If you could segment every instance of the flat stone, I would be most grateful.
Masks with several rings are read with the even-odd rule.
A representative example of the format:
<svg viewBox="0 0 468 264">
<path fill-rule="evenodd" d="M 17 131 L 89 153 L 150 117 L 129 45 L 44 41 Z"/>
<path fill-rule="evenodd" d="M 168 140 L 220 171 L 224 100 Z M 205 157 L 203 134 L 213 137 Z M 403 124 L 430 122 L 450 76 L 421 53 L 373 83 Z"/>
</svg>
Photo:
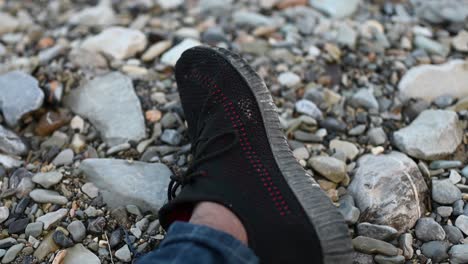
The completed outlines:
<svg viewBox="0 0 468 264">
<path fill-rule="evenodd" d="M 436 160 L 430 163 L 429 169 L 434 170 L 442 169 L 446 169 L 462 167 L 463 165 L 464 164 L 460 161 L 454 160 Z"/>
<path fill-rule="evenodd" d="M 19 136 L 18 136 L 12 131 L 0 125 L 0 151 L 5 152 L 3 153 L 19 156 L 26 154 L 28 150 L 27 146 L 24 143 Z"/>
<path fill-rule="evenodd" d="M 419 219 L 415 227 L 415 233 L 417 238 L 423 241 L 444 240 L 446 235 L 445 232 L 441 226 L 432 218 L 428 217 L 424 217 L 424 218 Z"/>
<path fill-rule="evenodd" d="M 18 219 L 13 222 L 9 224 L 8 229 L 8 233 L 11 234 L 20 234 L 24 233 L 25 229 L 29 222 L 29 218 L 20 218 L 22 219 Z"/>
<path fill-rule="evenodd" d="M 462 60 L 453 60 L 441 65 L 422 65 L 411 68 L 403 77 L 399 83 L 398 87 L 402 96 L 405 98 L 421 98 L 429 102 L 443 95 L 450 95 L 455 98 L 462 98 L 468 96 L 468 90 L 464 84 L 468 82 L 468 63 Z"/>
<path fill-rule="evenodd" d="M 415 38 L 414 43 L 415 41 L 415 46 L 428 52 L 432 54 L 436 54 L 445 57 L 449 54 L 450 50 L 449 48 L 438 42 L 429 38 L 425 37 L 426 36 L 417 35 Z"/>
<path fill-rule="evenodd" d="M 20 167 L 23 163 L 22 161 L 16 158 L 6 155 L 0 154 L 0 165 L 1 165 L 6 169 L 11 169 Z"/>
<path fill-rule="evenodd" d="M 394 142 L 397 147 L 404 152 L 413 157 L 425 160 L 436 160 L 453 153 L 462 140 L 463 130 L 456 113 L 452 111 L 440 110 L 425 110 L 408 126 L 399 130 L 394 133 Z"/>
<path fill-rule="evenodd" d="M 221 14 L 231 9 L 232 7 L 233 0 L 201 0 L 199 3 L 199 8 L 202 13 L 206 13 Z"/>
<path fill-rule="evenodd" d="M 116 258 L 124 262 L 130 262 L 131 260 L 131 253 L 127 245 L 124 245 L 122 248 L 118 249 L 115 253 Z"/>
<path fill-rule="evenodd" d="M 28 113 L 36 110 L 41 107 L 44 99 L 44 92 L 39 88 L 38 81 L 30 75 L 20 71 L 14 71 L 1 75 L 0 76 L 0 109 L 5 119 L 6 123 L 10 126 L 15 126 L 24 115 Z"/>
<path fill-rule="evenodd" d="M 309 0 L 310 5 L 315 8 L 334 18 L 344 18 L 352 15 L 357 10 L 361 0 Z"/>
<path fill-rule="evenodd" d="M 158 42 L 150 47 L 145 52 L 142 56 L 142 60 L 145 61 L 151 61 L 155 59 L 155 58 L 159 56 L 167 50 L 172 46 L 172 41 L 167 40 L 163 40 L 163 41 Z"/>
<path fill-rule="evenodd" d="M 465 235 L 468 235 L 468 216 L 464 215 L 459 215 L 461 216 L 458 216 L 455 222 L 455 226 L 459 228 Z"/>
<path fill-rule="evenodd" d="M 23 249 L 24 245 L 24 244 L 21 243 L 13 246 L 8 249 L 2 259 L 2 263 L 10 263 L 15 260 L 15 259 L 22 249 Z"/>
<path fill-rule="evenodd" d="M 151 210 L 158 211 L 165 202 L 167 198 L 167 187 L 170 179 L 169 178 L 172 173 L 166 165 L 140 162 L 129 162 L 124 160 L 106 159 L 86 159 L 81 163 L 80 168 L 91 182 L 93 182 L 100 190 L 106 203 L 112 207 L 124 206 L 130 204 L 134 204 L 145 210 Z"/>
<path fill-rule="evenodd" d="M 383 225 L 377 225 L 369 223 L 363 222 L 365 223 L 359 223 L 357 226 L 357 234 L 361 236 L 364 236 L 373 238 L 384 241 L 390 241 L 396 238 L 398 234 L 398 231 L 392 227 Z"/>
<path fill-rule="evenodd" d="M 321 175 L 326 178 L 336 183 L 340 183 L 346 176 L 346 164 L 342 161 L 332 157 L 322 156 L 315 156 L 317 157 L 312 157 L 309 161 L 310 166 Z"/>
<path fill-rule="evenodd" d="M 145 125 L 144 118 L 139 100 L 135 93 L 131 79 L 117 72 L 114 72 L 98 77 L 88 82 L 81 87 L 72 91 L 65 99 L 65 104 L 69 106 L 73 111 L 90 120 L 93 125 L 97 128 L 108 145 L 113 146 L 125 143 L 131 140 L 138 141 L 146 137 Z M 93 101 L 88 99 L 93 97 Z"/>
<path fill-rule="evenodd" d="M 63 165 L 67 166 L 73 164 L 74 154 L 73 150 L 69 149 L 66 149 L 62 151 L 54 158 L 55 159 L 51 162 L 56 166 L 63 166 Z"/>
<path fill-rule="evenodd" d="M 358 236 L 352 240 L 352 242 L 354 249 L 360 252 L 368 254 L 380 254 L 388 256 L 394 256 L 398 255 L 398 248 L 389 243 L 372 238 L 362 236 Z"/>
<path fill-rule="evenodd" d="M 68 211 L 68 209 L 63 209 L 65 208 L 52 212 L 48 213 L 42 216 L 37 218 L 36 221 L 44 223 L 44 230 L 48 230 L 51 225 L 53 225 L 59 221 L 67 215 Z"/>
<path fill-rule="evenodd" d="M 116 59 L 121 60 L 132 57 L 137 53 L 143 51 L 147 44 L 147 38 L 141 31 L 122 27 L 111 27 L 106 29 L 99 34 L 91 37 L 87 39 L 82 43 L 81 48 L 95 52 L 101 52 L 109 55 Z"/>
<path fill-rule="evenodd" d="M 45 188 L 49 188 L 54 185 L 58 183 L 62 180 L 63 176 L 61 172 L 57 171 L 50 171 L 52 172 L 41 173 L 37 173 L 32 177 L 32 181 L 44 187 Z"/>
<path fill-rule="evenodd" d="M 348 188 L 348 192 L 353 196 L 357 206 L 362 212 L 360 220 L 374 224 L 385 225 L 393 227 L 400 233 L 412 228 L 418 219 L 424 214 L 425 210 L 424 202 L 427 198 L 428 188 L 422 176 L 416 163 L 401 152 L 392 152 L 389 154 L 376 156 L 370 155 L 365 155 L 358 160 L 358 168 L 351 183 Z"/>
<path fill-rule="evenodd" d="M 238 26 L 246 26 L 253 27 L 266 26 L 270 26 L 274 25 L 274 21 L 271 18 L 258 13 L 248 11 L 244 11 L 242 10 L 240 11 L 236 11 L 232 16 L 234 24 Z"/>
<path fill-rule="evenodd" d="M 67 254 L 65 257 L 63 264 L 84 264 L 82 263 L 91 264 L 100 264 L 101 262 L 98 257 L 89 250 L 85 248 L 82 244 L 76 244 L 76 245 L 68 249 L 67 250 Z"/>
<path fill-rule="evenodd" d="M 465 244 L 461 245 L 455 245 L 450 248 L 449 253 L 450 258 L 451 262 L 456 263 L 467 263 L 468 261 L 468 244 Z"/>
<path fill-rule="evenodd" d="M 175 66 L 177 61 L 178 61 L 182 54 L 182 53 L 191 48 L 201 45 L 199 41 L 188 38 L 187 38 L 163 54 L 161 58 L 161 63 L 163 63 L 171 66 Z"/>
<path fill-rule="evenodd" d="M 0 241 L 0 249 L 6 249 L 11 247 L 12 246 L 17 244 L 18 242 L 13 238 L 10 237 L 2 239 Z"/>
<path fill-rule="evenodd" d="M 432 183 L 432 197 L 434 201 L 440 204 L 447 205 L 451 205 L 458 200 L 460 200 L 462 196 L 461 191 L 449 180 L 451 179 L 447 179 L 443 180 L 433 180 Z"/>
<path fill-rule="evenodd" d="M 30 236 L 37 238 L 42 234 L 44 223 L 42 222 L 35 222 L 27 225 L 25 230 L 25 234 L 27 238 Z"/>
<path fill-rule="evenodd" d="M 86 236 L 86 228 L 82 222 L 78 220 L 75 220 L 68 225 L 67 229 L 70 233 L 72 237 L 75 242 L 81 242 Z"/>
<path fill-rule="evenodd" d="M 89 182 L 87 183 L 86 183 L 81 187 L 82 191 L 92 199 L 98 196 L 99 192 L 99 190 L 93 183 Z"/>
<path fill-rule="evenodd" d="M 71 24 L 81 25 L 88 26 L 107 26 L 112 25 L 116 23 L 115 13 L 111 5 L 110 1 L 101 1 L 97 6 L 93 7 L 88 7 L 80 11 L 73 14 L 68 21 Z"/>
<path fill-rule="evenodd" d="M 299 113 L 309 116 L 317 120 L 321 120 L 323 115 L 322 112 L 313 102 L 306 99 L 301 99 L 295 103 L 295 110 Z"/>
<path fill-rule="evenodd" d="M 67 203 L 68 199 L 57 192 L 48 190 L 39 189 L 35 189 L 29 193 L 29 195 L 35 202 L 42 203 L 50 203 L 62 205 Z"/>
</svg>

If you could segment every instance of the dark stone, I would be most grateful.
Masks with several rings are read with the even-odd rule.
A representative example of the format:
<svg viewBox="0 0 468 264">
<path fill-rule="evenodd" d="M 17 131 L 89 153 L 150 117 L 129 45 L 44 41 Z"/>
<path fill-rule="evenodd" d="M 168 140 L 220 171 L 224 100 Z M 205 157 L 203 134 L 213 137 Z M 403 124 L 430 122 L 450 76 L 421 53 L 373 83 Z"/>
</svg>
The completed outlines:
<svg viewBox="0 0 468 264">
<path fill-rule="evenodd" d="M 53 233 L 53 237 L 52 237 L 55 243 L 63 248 L 67 248 L 73 246 L 74 244 L 72 240 L 72 239 L 65 235 L 62 231 L 58 230 L 57 230 Z"/>
<path fill-rule="evenodd" d="M 31 199 L 28 197 L 23 197 L 18 203 L 15 209 L 14 214 L 19 215 L 23 214 L 29 203 Z"/>
<path fill-rule="evenodd" d="M 447 226 L 443 226 L 443 228 L 446 233 L 448 240 L 453 244 L 460 244 L 464 237 L 460 229 L 455 226 L 445 225 Z"/>
<path fill-rule="evenodd" d="M 22 179 L 28 177 L 32 178 L 33 174 L 24 168 L 19 168 L 10 176 L 9 187 L 11 189 L 16 189 L 20 183 Z"/>
<path fill-rule="evenodd" d="M 8 230 L 9 234 L 20 234 L 24 233 L 25 230 L 27 225 L 29 224 L 29 219 L 27 218 L 24 218 L 16 220 L 15 221 L 11 223 L 8 227 Z"/>
<path fill-rule="evenodd" d="M 327 129 L 327 131 L 341 132 L 345 132 L 347 127 L 345 123 L 335 118 L 328 117 L 320 121 L 320 126 L 323 128 Z"/>
<path fill-rule="evenodd" d="M 111 248 L 114 248 L 120 244 L 122 240 L 123 236 L 122 231 L 121 229 L 117 229 L 112 232 L 110 237 L 109 239 L 109 243 Z"/>
<path fill-rule="evenodd" d="M 457 216 L 462 215 L 464 212 L 464 202 L 463 200 L 459 200 L 455 202 L 454 202 L 453 206 L 453 210 L 452 215 Z"/>
<path fill-rule="evenodd" d="M 97 218 L 89 221 L 88 226 L 88 231 L 95 234 L 102 234 L 106 225 L 106 219 L 103 217 L 99 217 Z"/>
<path fill-rule="evenodd" d="M 57 146 L 53 146 L 45 152 L 43 156 L 43 159 L 48 163 L 49 163 L 60 153 L 61 149 L 61 148 Z"/>
<path fill-rule="evenodd" d="M 449 258 L 447 251 L 451 244 L 445 241 L 429 241 L 431 242 L 424 243 L 421 248 L 422 252 L 426 257 L 431 258 L 433 262 L 437 263 L 441 262 Z"/>
</svg>

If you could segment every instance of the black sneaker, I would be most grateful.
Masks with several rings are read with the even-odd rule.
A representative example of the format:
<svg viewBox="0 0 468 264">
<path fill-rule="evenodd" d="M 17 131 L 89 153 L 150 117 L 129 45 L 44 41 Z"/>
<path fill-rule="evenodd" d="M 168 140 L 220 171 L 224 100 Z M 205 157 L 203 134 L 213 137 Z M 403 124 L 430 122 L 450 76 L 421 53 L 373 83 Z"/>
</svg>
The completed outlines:
<svg viewBox="0 0 468 264">
<path fill-rule="evenodd" d="M 237 55 L 223 49 L 215 49 L 204 47 L 195 47 L 184 52 L 176 66 L 176 78 L 192 144 L 193 161 L 187 172 L 182 176 L 174 177 L 169 187 L 169 203 L 160 210 L 160 222 L 165 229 L 175 220 L 188 221 L 195 203 L 202 201 L 210 201 L 219 203 L 229 208 L 240 218 L 247 232 L 250 246 L 263 263 L 351 263 L 352 248 L 347 226 L 342 216 L 319 186 L 294 158 L 280 126 L 275 106 L 265 84 L 249 65 Z M 182 185 L 180 193 L 175 192 Z"/>
</svg>

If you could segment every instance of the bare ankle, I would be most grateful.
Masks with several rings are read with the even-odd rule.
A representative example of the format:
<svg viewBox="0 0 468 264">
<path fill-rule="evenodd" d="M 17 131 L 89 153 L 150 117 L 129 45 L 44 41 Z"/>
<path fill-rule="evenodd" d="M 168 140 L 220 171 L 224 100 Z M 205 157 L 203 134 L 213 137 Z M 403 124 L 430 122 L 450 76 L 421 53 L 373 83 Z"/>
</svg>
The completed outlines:
<svg viewBox="0 0 468 264">
<path fill-rule="evenodd" d="M 191 216 L 190 223 L 204 225 L 222 231 L 231 235 L 242 242 L 247 245 L 248 243 L 247 233 L 243 225 L 238 217 L 227 208 L 221 204 L 210 202 L 201 202 L 196 205 Z"/>
</svg>

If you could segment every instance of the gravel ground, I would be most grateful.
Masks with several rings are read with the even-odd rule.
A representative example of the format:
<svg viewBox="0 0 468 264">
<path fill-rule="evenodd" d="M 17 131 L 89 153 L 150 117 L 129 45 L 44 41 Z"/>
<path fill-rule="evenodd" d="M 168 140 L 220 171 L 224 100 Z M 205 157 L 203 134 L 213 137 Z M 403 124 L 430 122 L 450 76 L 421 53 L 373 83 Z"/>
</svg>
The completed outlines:
<svg viewBox="0 0 468 264">
<path fill-rule="evenodd" d="M 184 172 L 191 159 L 189 141 L 172 68 L 183 51 L 200 44 L 227 48 L 241 54 L 265 80 L 273 95 L 281 121 L 294 154 L 304 168 L 310 172 L 347 220 L 355 249 L 354 263 L 468 263 L 468 158 L 467 154 L 468 84 L 468 0 L 119 0 L 36 1 L 0 0 L 0 255 L 2 263 L 128 263 L 156 247 L 164 237 L 156 213 L 166 201 L 167 184 L 171 174 Z"/>
</svg>

